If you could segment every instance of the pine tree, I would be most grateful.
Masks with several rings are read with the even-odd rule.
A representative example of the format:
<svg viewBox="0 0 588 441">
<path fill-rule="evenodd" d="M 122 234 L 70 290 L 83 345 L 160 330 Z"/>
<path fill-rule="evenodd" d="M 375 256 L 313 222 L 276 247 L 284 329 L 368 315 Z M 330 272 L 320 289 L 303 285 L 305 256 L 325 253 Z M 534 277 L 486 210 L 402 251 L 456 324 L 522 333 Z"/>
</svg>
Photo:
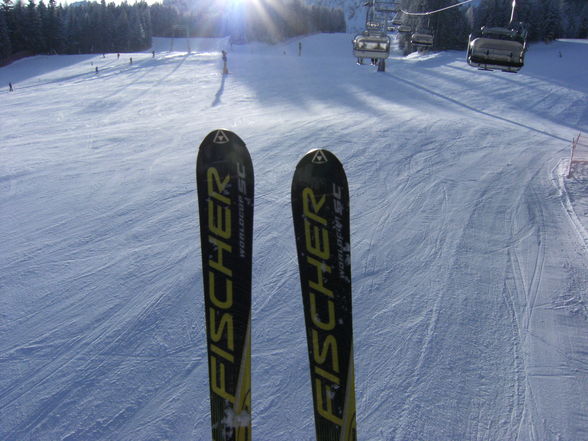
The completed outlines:
<svg viewBox="0 0 588 441">
<path fill-rule="evenodd" d="M 38 15 L 40 19 L 41 29 L 41 37 L 42 47 L 40 52 L 44 53 L 48 53 L 48 18 L 49 20 L 48 13 L 48 9 L 43 0 L 40 0 L 37 6 Z"/>
<path fill-rule="evenodd" d="M 129 21 L 128 23 L 129 27 L 128 32 L 129 50 L 133 51 L 137 51 L 143 49 L 145 44 L 146 34 L 139 16 L 139 10 L 136 6 L 129 9 Z"/>
<path fill-rule="evenodd" d="M 540 24 L 542 32 L 541 38 L 546 41 L 551 41 L 560 36 L 561 24 L 561 17 L 558 3 L 554 0 L 541 0 L 543 13 L 542 16 L 542 21 Z"/>
<path fill-rule="evenodd" d="M 70 6 L 66 11 L 65 16 L 65 22 L 64 31 L 66 44 L 65 51 L 68 53 L 73 54 L 80 53 L 81 51 L 80 43 L 81 39 L 81 34 L 80 25 L 78 19 L 77 12 L 76 14 Z"/>
<path fill-rule="evenodd" d="M 510 20 L 512 9 L 512 0 L 482 0 L 476 11 L 476 18 L 475 22 L 478 29 L 483 26 L 496 27 L 502 27 L 507 26 Z"/>
<path fill-rule="evenodd" d="M 517 1 L 516 8 L 514 17 L 516 22 L 522 22 L 530 25 L 530 24 L 535 22 L 538 12 L 538 2 L 541 0 L 527 0 L 523 1 Z"/>
<path fill-rule="evenodd" d="M 143 2 L 136 4 L 140 12 L 140 21 L 143 28 L 144 34 L 144 40 L 142 44 L 142 48 L 148 48 L 152 46 L 152 27 L 151 22 L 150 9 L 147 3 Z"/>
<path fill-rule="evenodd" d="M 10 8 L 7 22 L 13 51 L 13 53 L 29 50 L 27 44 L 26 38 L 25 17 L 25 12 L 21 2 L 18 1 Z"/>
<path fill-rule="evenodd" d="M 120 52 L 120 48 L 117 48 L 116 37 L 116 19 L 118 12 L 118 8 L 115 4 L 111 2 L 106 7 L 104 18 L 104 27 L 103 32 L 105 36 L 104 45 L 105 45 L 104 52 Z"/>
<path fill-rule="evenodd" d="M 560 11 L 562 19 L 561 24 L 562 28 L 561 33 L 563 37 L 572 38 L 588 38 L 588 2 L 585 0 L 562 0 L 561 2 Z"/>
<path fill-rule="evenodd" d="M 579 38 L 588 38 L 588 4 L 585 4 L 582 9 L 579 15 L 579 24 L 577 33 L 576 37 Z"/>
<path fill-rule="evenodd" d="M 0 65 L 1 61 L 7 59 L 12 53 L 12 45 L 10 39 L 7 21 L 5 17 L 6 13 L 4 8 L 0 8 Z"/>
<path fill-rule="evenodd" d="M 50 0 L 49 3 L 47 18 L 45 24 L 45 30 L 48 52 L 52 54 L 59 54 L 65 52 L 65 47 L 64 26 L 62 16 L 63 11 L 61 7 L 56 7 L 56 0 Z"/>
<path fill-rule="evenodd" d="M 115 47 L 117 52 L 125 52 L 129 51 L 130 44 L 129 31 L 129 20 L 125 5 L 123 7 L 119 8 L 118 15 L 115 20 L 115 37 L 114 41 Z"/>
<path fill-rule="evenodd" d="M 435 38 L 433 48 L 436 50 L 443 50 L 447 49 L 464 50 L 467 44 L 469 29 L 464 11 L 457 7 L 434 14 L 431 19 L 431 23 Z M 441 2 L 437 1 L 429 5 L 434 11 L 448 5 L 447 1 Z M 448 4 L 456 4 L 457 0 L 453 0 Z"/>
<path fill-rule="evenodd" d="M 34 0 L 30 0 L 26 8 L 26 17 L 25 21 L 26 31 L 25 38 L 27 50 L 31 51 L 34 53 L 42 53 L 45 46 L 43 39 L 42 24 L 41 18 L 38 10 L 35 4 Z"/>
</svg>

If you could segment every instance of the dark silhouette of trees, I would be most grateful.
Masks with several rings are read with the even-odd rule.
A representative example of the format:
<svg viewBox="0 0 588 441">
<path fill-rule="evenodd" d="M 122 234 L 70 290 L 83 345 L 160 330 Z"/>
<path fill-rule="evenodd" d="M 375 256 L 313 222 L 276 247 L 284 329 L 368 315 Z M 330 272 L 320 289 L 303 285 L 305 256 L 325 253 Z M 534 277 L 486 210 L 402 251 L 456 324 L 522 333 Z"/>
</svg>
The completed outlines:
<svg viewBox="0 0 588 441">
<path fill-rule="evenodd" d="M 151 5 L 142 1 L 132 5 L 125 3 L 120 4 L 91 1 L 80 1 L 64 6 L 53 0 L 0 0 L 0 63 L 17 54 L 45 54 L 126 52 L 144 50 L 150 47 L 152 36 L 171 37 L 215 37 L 230 36 L 234 42 L 256 41 L 275 42 L 302 35 L 324 32 L 345 32 L 346 25 L 343 10 L 307 4 L 302 0 L 258 0 L 251 4 L 224 2 L 219 0 L 205 1 L 167 0 Z M 467 43 L 467 34 L 483 26 L 506 26 L 510 20 L 512 0 L 482 0 L 474 6 L 464 5 L 424 17 L 405 17 L 405 21 L 415 28 L 427 28 L 434 36 L 434 50 L 463 49 Z M 515 19 L 527 23 L 530 41 L 547 41 L 557 38 L 588 38 L 588 2 L 584 0 L 525 0 L 519 2 Z M 459 2 L 457 0 L 402 0 L 403 9 L 413 12 L 433 11 Z"/>
<path fill-rule="evenodd" d="M 57 5 L 56 0 L 49 0 L 48 4 L 41 0 L 37 3 L 33 0 L 29 0 L 25 6 L 20 0 L 13 4 L 11 0 L 4 0 L 0 12 L 0 61 L 7 59 L 14 54 L 22 52 L 34 54 L 60 54 L 118 52 L 143 50 L 151 46 L 152 31 L 149 7 L 144 1 L 131 6 L 126 3 L 119 5 L 112 3 L 106 4 L 105 0 L 99 2 L 80 2 L 67 6 Z"/>
</svg>

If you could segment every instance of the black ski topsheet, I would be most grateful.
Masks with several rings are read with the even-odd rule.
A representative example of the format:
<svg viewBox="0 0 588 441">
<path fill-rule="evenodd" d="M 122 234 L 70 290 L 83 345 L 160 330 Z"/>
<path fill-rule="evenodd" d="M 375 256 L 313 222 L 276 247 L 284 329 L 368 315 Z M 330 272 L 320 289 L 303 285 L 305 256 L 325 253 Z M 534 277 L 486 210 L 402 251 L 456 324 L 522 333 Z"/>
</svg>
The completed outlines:
<svg viewBox="0 0 588 441">
<path fill-rule="evenodd" d="M 212 429 L 212 441 L 251 441 L 251 395 L 250 391 L 251 289 L 254 178 L 251 158 L 244 142 L 235 134 L 226 130 L 215 130 L 205 137 L 199 148 L 196 170 L 200 224 L 206 321 Z"/>
<path fill-rule="evenodd" d="M 349 208 L 348 184 L 342 165 L 332 153 L 326 150 L 313 150 L 305 155 L 297 165 L 292 184 L 292 208 L 306 327 L 317 441 L 351 441 L 356 439 L 352 320 Z"/>
</svg>

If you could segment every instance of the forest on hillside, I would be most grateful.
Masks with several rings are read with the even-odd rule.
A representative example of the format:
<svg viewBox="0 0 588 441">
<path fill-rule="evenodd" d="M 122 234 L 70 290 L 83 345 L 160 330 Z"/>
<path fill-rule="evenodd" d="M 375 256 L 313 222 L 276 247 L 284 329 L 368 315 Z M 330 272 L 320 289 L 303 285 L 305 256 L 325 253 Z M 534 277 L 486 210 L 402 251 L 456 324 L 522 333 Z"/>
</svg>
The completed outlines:
<svg viewBox="0 0 588 441">
<path fill-rule="evenodd" d="M 152 36 L 171 37 L 214 37 L 231 36 L 236 42 L 255 41 L 276 42 L 299 35 L 324 32 L 345 32 L 345 19 L 342 11 L 318 6 L 307 6 L 300 1 L 264 0 L 257 1 L 254 8 L 233 5 L 229 8 L 226 4 L 197 2 L 189 8 L 183 3 L 168 0 L 151 5 L 141 1 L 131 5 L 125 2 L 121 4 L 83 1 L 67 5 L 57 4 L 56 0 L 41 1 L 29 0 L 25 5 L 22 1 L 2 0 L 0 7 L 0 63 L 22 55 L 43 54 L 62 54 L 128 52 L 144 50 L 150 47 Z"/>
<path fill-rule="evenodd" d="M 230 36 L 234 42 L 260 41 L 275 42 L 296 36 L 322 32 L 346 32 L 346 25 L 343 10 L 307 4 L 299 0 L 258 0 L 249 3 L 218 0 L 209 1 L 195 0 L 189 3 L 184 0 L 168 0 L 151 5 L 142 1 L 132 4 L 83 1 L 64 5 L 53 0 L 45 1 L 28 0 L 26 4 L 19 0 L 2 0 L 0 7 L 0 64 L 22 55 L 127 52 L 144 50 L 150 47 L 152 36 L 173 37 L 197 36 L 208 37 Z M 426 16 L 409 17 L 413 28 L 428 27 L 435 35 L 434 50 L 462 49 L 466 46 L 468 34 L 484 25 L 504 26 L 509 22 L 512 10 L 512 0 L 480 0 L 475 7 L 469 4 Z M 519 0 L 516 10 L 516 20 L 527 23 L 530 41 L 547 41 L 559 38 L 588 38 L 588 0 Z M 404 11 L 415 12 L 432 11 L 459 3 L 459 0 L 402 0 L 401 4 Z"/>
</svg>

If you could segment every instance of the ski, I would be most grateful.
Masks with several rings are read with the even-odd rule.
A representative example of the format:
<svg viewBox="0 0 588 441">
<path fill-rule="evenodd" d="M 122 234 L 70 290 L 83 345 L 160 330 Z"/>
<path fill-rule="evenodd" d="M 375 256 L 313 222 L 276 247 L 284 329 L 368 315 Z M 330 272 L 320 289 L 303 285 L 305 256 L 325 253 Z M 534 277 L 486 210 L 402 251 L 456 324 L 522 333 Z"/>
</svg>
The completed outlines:
<svg viewBox="0 0 588 441">
<path fill-rule="evenodd" d="M 251 441 L 251 374 L 250 370 L 251 342 L 251 284 L 254 175 L 250 156 L 245 144 L 236 134 L 226 130 L 215 130 L 206 136 L 200 146 L 196 163 L 196 175 L 199 211 L 207 338 L 212 434 L 212 441 Z"/>
<path fill-rule="evenodd" d="M 305 319 L 317 441 L 356 441 L 356 421 L 354 379 L 351 284 L 349 205 L 348 185 L 344 169 L 335 155 L 326 150 L 312 150 L 303 157 L 298 164 L 292 182 L 291 199 Z"/>
</svg>

